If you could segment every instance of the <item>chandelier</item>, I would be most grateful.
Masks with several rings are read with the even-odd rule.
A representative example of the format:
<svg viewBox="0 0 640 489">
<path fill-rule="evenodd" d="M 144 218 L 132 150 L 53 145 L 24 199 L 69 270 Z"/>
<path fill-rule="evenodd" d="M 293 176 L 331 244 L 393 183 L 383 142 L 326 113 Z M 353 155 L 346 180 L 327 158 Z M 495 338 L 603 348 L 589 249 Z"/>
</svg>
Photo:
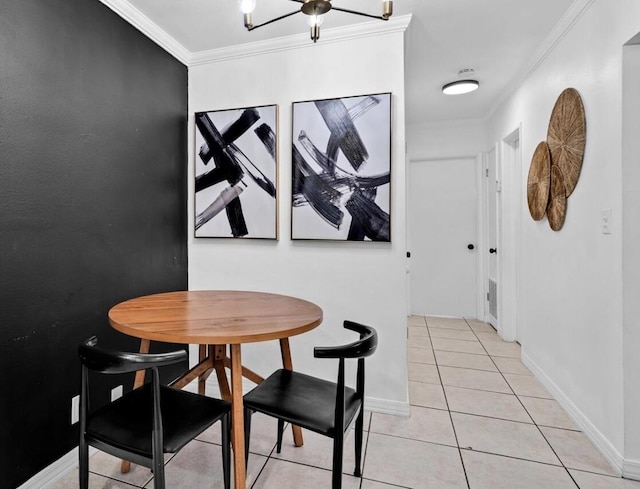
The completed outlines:
<svg viewBox="0 0 640 489">
<path fill-rule="evenodd" d="M 388 20 L 391 16 L 393 12 L 393 0 L 382 0 L 382 14 L 379 16 L 338 7 L 333 6 L 330 0 L 289 0 L 302 4 L 301 8 L 292 12 L 267 21 L 260 24 L 254 25 L 252 15 L 256 5 L 256 0 L 238 0 L 240 9 L 244 15 L 244 26 L 250 31 L 286 18 L 292 16 L 301 12 L 308 16 L 307 22 L 310 27 L 310 33 L 311 39 L 315 44 L 320 36 L 320 27 L 324 20 L 324 15 L 331 10 L 382 20 Z"/>
</svg>

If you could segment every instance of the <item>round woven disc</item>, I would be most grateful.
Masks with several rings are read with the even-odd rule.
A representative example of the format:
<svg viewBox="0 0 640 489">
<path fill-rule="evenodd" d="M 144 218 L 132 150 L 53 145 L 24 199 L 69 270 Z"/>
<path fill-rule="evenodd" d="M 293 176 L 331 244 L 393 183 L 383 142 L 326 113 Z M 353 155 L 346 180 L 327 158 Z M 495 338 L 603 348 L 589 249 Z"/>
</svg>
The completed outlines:
<svg viewBox="0 0 640 489">
<path fill-rule="evenodd" d="M 561 229 L 565 220 L 567 201 L 565 193 L 566 184 L 561 170 L 557 165 L 552 165 L 550 182 L 551 180 L 549 203 L 546 211 L 551 229 L 557 231 Z"/>
<path fill-rule="evenodd" d="M 527 198 L 529 210 L 532 218 L 537 221 L 541 220 L 544 217 L 549 199 L 551 160 L 549 150 L 547 143 L 543 141 L 539 143 L 533 155 L 529 171 L 527 183 Z"/>
<path fill-rule="evenodd" d="M 559 96 L 553 109 L 550 119 L 548 128 L 547 141 L 551 155 L 551 163 L 559 167 L 563 174 L 565 183 L 565 196 L 570 196 L 578 182 L 583 161 L 586 138 L 586 122 L 583 104 L 579 93 L 574 88 L 567 88 Z"/>
</svg>

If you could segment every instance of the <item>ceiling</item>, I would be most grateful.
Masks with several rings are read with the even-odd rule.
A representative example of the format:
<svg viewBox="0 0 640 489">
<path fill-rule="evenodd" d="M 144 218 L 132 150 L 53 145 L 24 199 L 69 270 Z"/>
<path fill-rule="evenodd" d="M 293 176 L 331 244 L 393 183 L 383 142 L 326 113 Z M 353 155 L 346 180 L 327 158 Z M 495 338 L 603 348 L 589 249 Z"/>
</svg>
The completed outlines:
<svg viewBox="0 0 640 489">
<path fill-rule="evenodd" d="M 412 13 L 407 40 L 406 102 L 408 123 L 429 123 L 465 119 L 480 119 L 488 115 L 511 85 L 535 60 L 541 46 L 566 14 L 574 0 L 394 0 L 394 17 Z M 202 51 L 297 34 L 309 30 L 301 14 L 249 32 L 245 30 L 236 0 L 122 0 L 140 12 L 192 54 Z M 446 96 L 441 93 L 441 85 L 458 79 L 458 71 L 467 68 L 475 69 L 475 77 L 480 83 L 480 89 L 473 93 L 459 96 Z M 257 24 L 298 9 L 300 4 L 289 0 L 258 0 L 253 21 Z M 333 0 L 334 6 L 380 15 L 381 0 Z M 372 21 L 367 18 L 333 11 L 327 14 L 322 29 Z"/>
</svg>

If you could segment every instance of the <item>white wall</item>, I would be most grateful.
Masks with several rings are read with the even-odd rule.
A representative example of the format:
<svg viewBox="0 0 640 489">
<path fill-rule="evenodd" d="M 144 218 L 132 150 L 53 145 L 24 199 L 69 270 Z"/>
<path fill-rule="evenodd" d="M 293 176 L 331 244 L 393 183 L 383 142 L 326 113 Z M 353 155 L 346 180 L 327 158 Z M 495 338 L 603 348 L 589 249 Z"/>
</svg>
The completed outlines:
<svg viewBox="0 0 640 489">
<path fill-rule="evenodd" d="M 515 92 L 489 119 L 489 143 L 500 141 L 522 123 L 522 169 L 519 183 L 522 196 L 526 199 L 526 181 L 531 157 L 538 142 L 545 139 L 550 113 L 557 98 L 563 89 L 574 86 L 580 93 L 585 107 L 587 123 L 586 153 L 579 183 L 568 201 L 566 221 L 561 232 L 552 232 L 546 219 L 538 223 L 531 219 L 522 203 L 510 203 L 521 209 L 520 224 L 522 249 L 518 250 L 517 277 L 520 340 L 523 347 L 523 359 L 547 385 L 609 459 L 621 468 L 625 454 L 624 439 L 622 277 L 622 173 L 621 168 L 622 98 L 622 45 L 640 30 L 640 3 L 635 0 L 595 0 L 547 56 Z M 601 209 L 613 209 L 612 235 L 601 234 Z"/>
<path fill-rule="evenodd" d="M 640 317 L 640 302 L 637 297 L 640 290 L 640 149 L 640 63 L 640 36 L 637 35 L 636 44 L 623 47 L 623 96 L 622 100 L 623 114 L 623 152 L 622 156 L 623 194 L 623 305 L 624 380 L 625 420 L 625 472 L 640 480 L 640 380 L 640 356 L 637 349 L 640 344 L 640 329 L 637 322 Z"/>
<path fill-rule="evenodd" d="M 338 343 L 354 338 L 352 333 L 343 334 L 342 321 L 348 319 L 372 325 L 378 329 L 380 338 L 378 352 L 368 361 L 367 384 L 367 402 L 371 409 L 402 413 L 408 413 L 406 353 L 406 289 L 405 266 L 406 239 L 404 89 L 404 35 L 402 31 L 383 32 L 374 37 L 362 37 L 332 41 L 330 32 L 324 31 L 320 43 L 293 43 L 293 47 L 269 50 L 267 44 L 262 52 L 233 58 L 222 55 L 217 60 L 191 67 L 189 72 L 190 162 L 194 159 L 193 112 L 270 104 L 279 104 L 279 241 L 226 239 L 189 239 L 189 289 L 235 289 L 267 291 L 297 296 L 317 303 L 324 310 L 324 323 L 312 332 L 291 339 L 294 368 L 331 379 L 336 370 L 333 362 L 313 359 L 313 346 Z M 295 241 L 290 240 L 291 208 L 291 102 L 392 91 L 392 132 L 391 243 L 374 243 Z M 280 366 L 277 342 L 243 346 L 244 364 L 260 373 L 267 374 Z M 190 168 L 190 208 L 193 213 L 193 167 Z"/>
<path fill-rule="evenodd" d="M 485 122 L 480 120 L 463 120 L 459 121 L 447 121 L 407 125 L 408 156 L 411 161 L 455 158 L 474 157 L 482 151 L 489 149 L 485 146 L 487 140 Z"/>
</svg>

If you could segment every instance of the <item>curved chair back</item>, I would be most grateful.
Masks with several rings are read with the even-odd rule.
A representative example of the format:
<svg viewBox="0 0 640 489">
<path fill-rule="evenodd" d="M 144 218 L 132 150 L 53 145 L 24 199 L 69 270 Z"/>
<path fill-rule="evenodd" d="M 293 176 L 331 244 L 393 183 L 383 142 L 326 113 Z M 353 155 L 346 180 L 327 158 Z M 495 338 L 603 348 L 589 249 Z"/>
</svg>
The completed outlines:
<svg viewBox="0 0 640 489">
<path fill-rule="evenodd" d="M 156 354 L 146 354 L 108 350 L 97 346 L 98 341 L 95 335 L 82 343 L 79 347 L 79 355 L 82 364 L 91 370 L 107 374 L 114 374 L 127 373 L 150 368 L 165 366 L 188 360 L 187 352 L 183 350 L 166 353 Z"/>
<path fill-rule="evenodd" d="M 370 356 L 376 351 L 378 343 L 378 338 L 377 331 L 372 327 L 346 320 L 343 323 L 344 328 L 354 331 L 360 334 L 360 339 L 354 342 L 345 345 L 325 347 L 314 347 L 314 357 L 319 358 L 362 358 Z"/>
<path fill-rule="evenodd" d="M 79 460 L 81 489 L 88 489 L 89 479 L 88 445 L 93 446 L 114 456 L 152 468 L 154 476 L 154 489 L 165 488 L 164 465 L 164 451 L 175 453 L 212 424 L 220 419 L 222 427 L 223 471 L 225 489 L 230 487 L 228 418 L 230 410 L 230 403 L 160 385 L 158 367 L 179 363 L 188 359 L 187 352 L 183 350 L 158 354 L 146 354 L 111 350 L 99 347 L 97 338 L 93 336 L 79 344 L 78 352 L 81 363 L 80 426 Z M 127 393 L 117 400 L 91 411 L 89 404 L 89 370 L 104 374 L 119 374 L 149 369 L 152 373 L 151 383 Z"/>
<path fill-rule="evenodd" d="M 308 429 L 333 439 L 332 489 L 340 489 L 342 481 L 343 449 L 345 436 L 355 421 L 354 437 L 355 441 L 355 465 L 354 474 L 360 478 L 364 425 L 365 377 L 365 358 L 370 356 L 376 351 L 378 343 L 378 334 L 374 328 L 346 320 L 343 323 L 344 328 L 359 333 L 359 339 L 348 344 L 314 348 L 314 358 L 338 359 L 337 382 L 332 382 L 291 370 L 279 369 L 244 396 L 245 404 L 245 440 L 247 457 L 249 452 L 249 438 L 252 412 L 260 412 L 276 418 L 278 423 L 276 451 L 280 453 L 285 422 Z M 357 362 L 355 390 L 345 384 L 345 364 L 348 360 Z"/>
</svg>

